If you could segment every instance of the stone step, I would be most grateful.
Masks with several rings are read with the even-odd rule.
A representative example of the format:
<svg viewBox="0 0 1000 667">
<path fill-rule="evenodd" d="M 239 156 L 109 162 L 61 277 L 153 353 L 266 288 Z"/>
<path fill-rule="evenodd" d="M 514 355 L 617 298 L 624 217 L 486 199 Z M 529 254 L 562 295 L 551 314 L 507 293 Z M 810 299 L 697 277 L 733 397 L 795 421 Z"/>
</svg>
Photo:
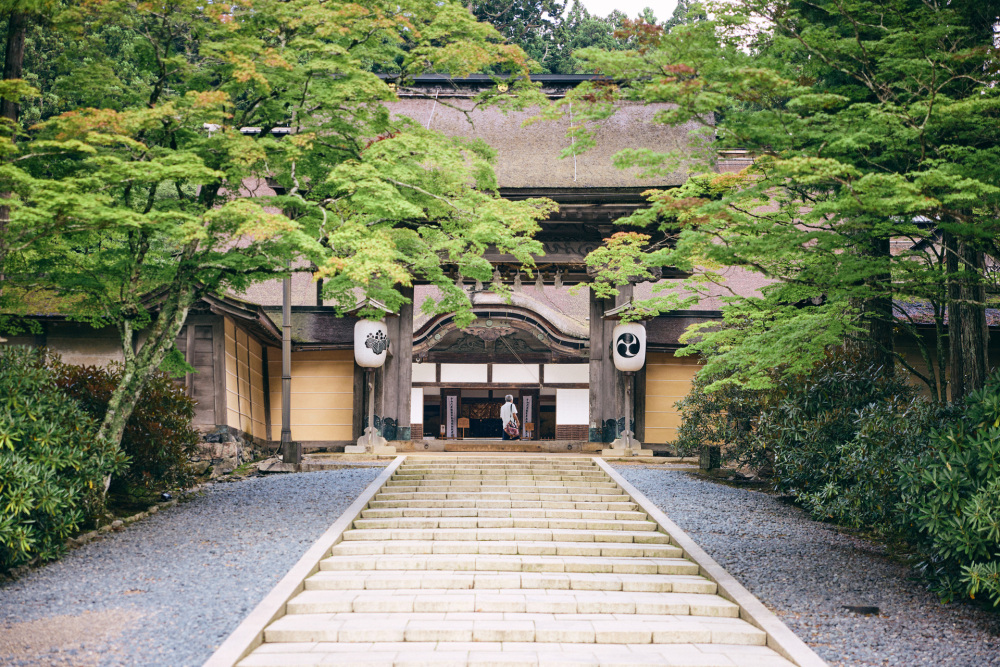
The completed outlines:
<svg viewBox="0 0 1000 667">
<path fill-rule="evenodd" d="M 535 456 L 499 455 L 477 456 L 467 455 L 459 456 L 443 454 L 437 455 L 432 454 L 426 455 L 422 454 L 410 457 L 403 465 L 410 465 L 433 464 L 437 465 L 474 463 L 478 465 L 539 465 L 543 464 L 564 465 L 594 465 L 592 458 L 586 455 L 574 456 Z"/>
<path fill-rule="evenodd" d="M 401 571 L 427 571 L 553 573 L 584 573 L 666 575 L 698 575 L 701 571 L 696 564 L 680 556 L 680 550 L 676 549 L 668 555 L 644 556 L 637 555 L 621 556 L 616 555 L 600 556 L 509 554 L 400 553 L 372 558 L 372 554 L 335 554 L 322 560 L 320 564 L 320 571 L 347 571 L 370 570 Z"/>
<path fill-rule="evenodd" d="M 571 572 L 549 573 L 484 571 L 460 571 L 409 570 L 405 571 L 363 570 L 359 571 L 319 571 L 305 580 L 305 590 L 393 590 L 406 591 L 422 589 L 437 589 L 462 590 L 485 589 L 495 590 L 612 591 L 662 593 L 672 592 L 713 595 L 717 592 L 717 584 L 699 575 L 619 574 Z"/>
<path fill-rule="evenodd" d="M 613 543 L 618 544 L 669 544 L 669 536 L 657 531 L 654 523 L 652 530 L 590 530 L 523 528 L 461 528 L 441 529 L 395 528 L 351 529 L 343 533 L 343 542 L 361 541 L 368 542 L 413 542 L 460 542 L 464 541 L 495 542 Z"/>
<path fill-rule="evenodd" d="M 683 551 L 669 544 L 618 542 L 569 542 L 537 541 L 419 540 L 394 540 L 390 541 L 358 540 L 341 542 L 332 549 L 332 555 L 403 555 L 426 554 L 477 555 L 527 555 L 629 557 L 679 557 Z"/>
<path fill-rule="evenodd" d="M 538 470 L 525 470 L 521 471 L 513 470 L 457 470 L 453 472 L 437 470 L 433 471 L 405 470 L 397 470 L 392 479 L 466 479 L 471 480 L 492 478 L 497 479 L 519 479 L 523 478 L 534 479 L 543 478 L 564 479 L 607 479 L 607 475 L 599 470 L 584 468 L 578 469 L 564 468 L 566 469 Z"/>
<path fill-rule="evenodd" d="M 508 492 L 464 491 L 458 490 L 443 492 L 384 491 L 377 494 L 373 502 L 386 501 L 456 500 L 471 501 L 479 500 L 510 501 L 573 502 L 629 502 L 629 496 L 622 494 L 587 493 L 568 488 L 561 492 L 553 492 L 550 488 L 543 491 L 520 492 Z"/>
<path fill-rule="evenodd" d="M 450 469 L 413 469 L 399 468 L 392 478 L 437 479 L 479 479 L 489 477 L 506 477 L 513 478 L 541 476 L 546 477 L 591 478 L 608 477 L 597 467 L 531 468 L 475 468 L 471 469 L 460 467 Z"/>
<path fill-rule="evenodd" d="M 617 491 L 617 484 L 594 480 L 577 480 L 555 481 L 524 478 L 506 483 L 501 479 L 488 478 L 484 480 L 388 480 L 383 489 L 397 492 L 409 489 L 414 491 L 451 490 L 470 490 L 482 492 L 505 492 L 509 493 L 538 492 L 564 493 L 568 490 Z"/>
<path fill-rule="evenodd" d="M 671 592 L 667 593 L 578 590 L 570 591 L 544 590 L 530 591 L 495 589 L 459 590 L 443 589 L 389 590 L 307 590 L 300 593 L 287 603 L 286 612 L 290 614 L 322 614 L 346 612 L 363 613 L 427 613 L 450 612 L 555 614 L 662 615 L 739 618 L 739 606 L 716 595 L 703 595 Z"/>
<path fill-rule="evenodd" d="M 405 463 L 396 470 L 403 472 L 419 471 L 448 473 L 453 472 L 465 472 L 472 473 L 486 471 L 533 471 L 566 470 L 593 471 L 601 470 L 592 462 L 582 463 L 546 463 L 532 464 L 502 463 L 480 464 L 457 464 L 453 463 L 437 465 L 429 465 L 422 463 Z"/>
<path fill-rule="evenodd" d="M 367 613 L 341 612 L 317 614 L 288 614 L 272 622 L 264 632 L 264 642 L 330 642 L 353 643 L 376 642 L 518 642 L 632 644 L 712 643 L 746 645 L 765 645 L 767 634 L 742 619 L 681 615 L 628 615 L 622 619 L 604 614 L 464 613 L 460 612 L 420 613 Z"/>
<path fill-rule="evenodd" d="M 468 477 L 491 475 L 599 475 L 604 473 L 597 465 L 584 466 L 459 466 L 425 467 L 415 467 L 402 466 L 396 470 L 396 475 L 469 476 Z"/>
<path fill-rule="evenodd" d="M 526 474 L 547 473 L 592 474 L 603 472 L 595 465 L 567 465 L 523 466 L 517 465 L 467 466 L 461 465 L 443 466 L 404 465 L 397 469 L 397 474 L 473 475 L 496 474 Z"/>
<path fill-rule="evenodd" d="M 239 663 L 239 667 L 313 667 L 335 665 L 357 665 L 367 667 L 414 667 L 466 665 L 470 667 L 617 667 L 724 667 L 795 667 L 767 646 L 722 644 L 591 644 L 496 642 L 358 642 L 346 643 L 309 642 L 305 643 L 265 643 Z"/>
<path fill-rule="evenodd" d="M 412 488 L 426 490 L 435 488 L 450 489 L 455 488 L 477 490 L 489 489 L 534 488 L 550 487 L 559 488 L 575 487 L 581 489 L 598 489 L 602 490 L 617 489 L 614 485 L 607 483 L 606 479 L 601 479 L 586 477 L 574 477 L 566 479 L 561 479 L 554 476 L 544 476 L 508 478 L 486 476 L 481 479 L 455 479 L 447 478 L 399 479 L 393 478 L 386 483 L 383 489 Z"/>
<path fill-rule="evenodd" d="M 415 508 L 400 507 L 396 508 L 365 509 L 360 515 L 365 519 L 414 518 L 418 517 L 435 518 L 456 518 L 469 517 L 499 519 L 505 518 L 546 519 L 571 519 L 601 521 L 642 521 L 648 519 L 644 511 L 602 511 L 598 510 L 550 509 L 486 509 L 460 507 L 454 508 Z"/>
<path fill-rule="evenodd" d="M 551 500 L 556 501 L 571 497 L 579 500 L 624 502 L 629 500 L 628 496 L 622 494 L 615 489 L 587 486 L 541 486 L 537 487 L 525 486 L 510 487 L 494 486 L 471 487 L 467 486 L 430 486 L 424 487 L 406 486 L 384 487 L 375 498 L 386 499 L 406 496 L 415 500 L 422 499 L 484 499 Z"/>
<path fill-rule="evenodd" d="M 464 509 L 557 509 L 607 511 L 635 511 L 639 505 L 632 502 L 620 501 L 611 502 L 599 501 L 578 501 L 566 500 L 562 501 L 516 500 L 439 500 L 380 500 L 376 499 L 368 504 L 371 509 L 419 508 Z"/>
<path fill-rule="evenodd" d="M 605 531 L 609 530 L 653 532 L 657 530 L 657 525 L 651 521 L 639 520 L 626 521 L 555 518 L 433 517 L 408 516 L 384 518 L 364 518 L 355 520 L 353 527 L 360 530 L 377 529 L 469 529 L 482 528 L 505 529 L 522 528 L 537 529 Z"/>
</svg>

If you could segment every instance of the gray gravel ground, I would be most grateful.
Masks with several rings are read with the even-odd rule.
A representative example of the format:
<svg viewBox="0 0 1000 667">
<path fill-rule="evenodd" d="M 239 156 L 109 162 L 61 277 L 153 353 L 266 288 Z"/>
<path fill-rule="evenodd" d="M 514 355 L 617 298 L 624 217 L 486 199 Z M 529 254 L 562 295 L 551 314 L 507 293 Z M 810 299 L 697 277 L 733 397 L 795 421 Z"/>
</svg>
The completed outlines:
<svg viewBox="0 0 1000 667">
<path fill-rule="evenodd" d="M 697 478 L 687 473 L 649 467 L 615 466 L 623 476 L 650 499 L 832 666 L 914 666 L 984 667 L 1000 665 L 1000 611 L 992 614 L 965 604 L 941 605 L 935 596 L 925 591 L 905 566 L 886 558 L 880 547 L 809 519 L 802 511 L 764 493 L 735 488 Z M 879 606 L 878 616 L 860 616 L 841 608 L 845 605 Z"/>
<path fill-rule="evenodd" d="M 0 650 L 0 665 L 170 665 L 201 665 L 308 548 L 381 471 L 382 467 L 357 467 L 325 472 L 251 478 L 240 482 L 213 484 L 197 497 L 83 547 L 13 583 L 0 585 L 0 642 L 17 634 L 18 625 L 43 645 L 32 654 L 4 655 Z M 60 642 L 61 636 L 53 636 L 48 648 L 36 634 L 47 618 L 55 629 L 74 622 L 77 626 L 117 618 L 109 630 L 98 623 L 83 644 Z"/>
</svg>

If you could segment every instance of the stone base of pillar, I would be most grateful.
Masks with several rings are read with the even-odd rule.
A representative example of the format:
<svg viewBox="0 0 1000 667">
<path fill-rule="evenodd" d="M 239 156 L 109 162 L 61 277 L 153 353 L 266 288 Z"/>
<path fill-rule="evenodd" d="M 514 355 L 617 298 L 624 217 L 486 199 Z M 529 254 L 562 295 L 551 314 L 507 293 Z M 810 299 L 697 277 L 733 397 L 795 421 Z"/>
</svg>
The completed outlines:
<svg viewBox="0 0 1000 667">
<path fill-rule="evenodd" d="M 654 456 L 654 450 L 642 449 L 642 443 L 631 437 L 627 447 L 624 438 L 619 438 L 610 443 L 611 448 L 601 450 L 601 456 L 610 457 Z"/>
<path fill-rule="evenodd" d="M 345 453 L 389 454 L 396 454 L 395 447 L 387 445 L 387 440 L 380 435 L 376 429 L 369 427 L 359 439 L 357 445 L 349 445 L 345 447 Z"/>
</svg>

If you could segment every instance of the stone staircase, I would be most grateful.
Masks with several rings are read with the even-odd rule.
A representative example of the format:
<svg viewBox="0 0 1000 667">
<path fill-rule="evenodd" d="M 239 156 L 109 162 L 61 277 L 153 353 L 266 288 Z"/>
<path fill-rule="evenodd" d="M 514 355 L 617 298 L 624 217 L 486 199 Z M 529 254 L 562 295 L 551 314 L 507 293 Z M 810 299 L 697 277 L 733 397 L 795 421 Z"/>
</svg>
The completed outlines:
<svg viewBox="0 0 1000 667">
<path fill-rule="evenodd" d="M 265 627 L 262 644 L 238 663 L 242 667 L 281 667 L 309 665 L 659 665 L 713 667 L 794 665 L 768 647 L 766 632 L 740 618 L 740 606 L 718 595 L 716 583 L 700 575 L 700 569 L 592 459 L 563 457 L 442 457 L 411 457 L 402 464 L 286 606 L 285 613 Z"/>
</svg>

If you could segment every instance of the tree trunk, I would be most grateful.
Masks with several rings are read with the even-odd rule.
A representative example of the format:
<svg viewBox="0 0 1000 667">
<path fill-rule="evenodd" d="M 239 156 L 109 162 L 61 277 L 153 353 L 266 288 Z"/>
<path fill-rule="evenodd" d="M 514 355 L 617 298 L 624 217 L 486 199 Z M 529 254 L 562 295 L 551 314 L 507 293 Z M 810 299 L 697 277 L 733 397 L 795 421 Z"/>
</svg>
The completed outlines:
<svg viewBox="0 0 1000 667">
<path fill-rule="evenodd" d="M 948 328 L 949 342 L 951 399 L 955 402 L 984 387 L 989 373 L 988 350 L 989 331 L 985 311 L 986 294 L 983 276 L 985 261 L 983 253 L 970 243 L 956 238 L 950 234 L 945 234 L 945 249 L 948 254 L 946 266 L 948 285 Z"/>
<path fill-rule="evenodd" d="M 862 331 L 848 343 L 847 347 L 857 353 L 862 365 L 879 367 L 890 373 L 893 369 L 895 362 L 893 350 L 893 320 L 891 286 L 891 274 L 887 271 L 864 278 L 864 283 L 870 294 L 864 298 L 852 299 L 852 305 L 859 310 L 859 325 Z M 867 241 L 857 247 L 858 254 L 875 262 L 886 262 L 890 256 L 890 244 L 888 238 L 880 238 Z"/>
<path fill-rule="evenodd" d="M 28 15 L 23 12 L 10 12 L 9 19 L 4 63 L 3 80 L 22 79 L 26 30 L 28 23 Z M 0 101 L 0 116 L 16 123 L 19 117 L 19 104 L 5 98 Z"/>
<path fill-rule="evenodd" d="M 193 297 L 183 293 L 171 296 L 177 300 L 176 304 L 169 307 L 165 304 L 160 313 L 149 336 L 138 351 L 134 354 L 125 353 L 122 378 L 110 398 L 107 411 L 97 433 L 97 438 L 120 446 L 126 425 L 148 381 L 170 351 L 186 319 Z M 131 341 L 122 340 L 123 348 L 131 345 Z"/>
<path fill-rule="evenodd" d="M 27 13 L 14 11 L 8 15 L 8 30 L 4 64 L 3 79 L 21 79 L 23 70 L 24 48 L 27 23 Z M 9 205 L 3 204 L 0 208 L 0 300 L 2 300 L 6 274 L 5 269 L 7 252 L 6 239 L 11 210 Z M 19 105 L 3 97 L 0 101 L 0 115 L 11 127 L 11 138 L 16 141 L 16 130 L 19 113 Z M 12 194 L 8 191 L 1 191 L 0 200 L 8 200 Z"/>
</svg>

